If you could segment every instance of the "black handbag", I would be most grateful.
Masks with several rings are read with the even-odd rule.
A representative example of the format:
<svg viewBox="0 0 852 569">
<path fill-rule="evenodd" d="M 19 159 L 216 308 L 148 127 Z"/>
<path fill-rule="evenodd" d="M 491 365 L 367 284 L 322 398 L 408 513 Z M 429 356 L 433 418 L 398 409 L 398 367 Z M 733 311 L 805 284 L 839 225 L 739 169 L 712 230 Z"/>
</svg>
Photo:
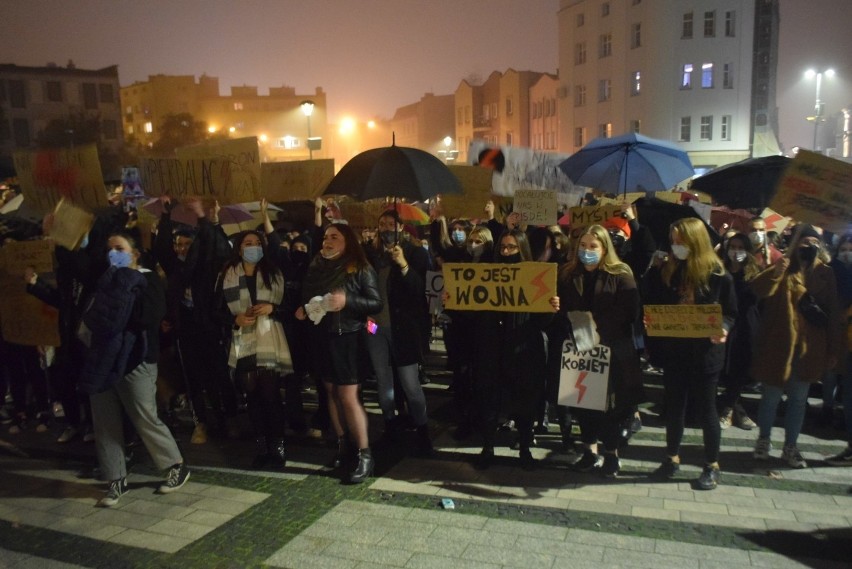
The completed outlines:
<svg viewBox="0 0 852 569">
<path fill-rule="evenodd" d="M 813 295 L 806 293 L 800 299 L 798 303 L 798 309 L 802 316 L 812 325 L 823 328 L 827 328 L 829 319 L 828 315 L 817 302 Z"/>
</svg>

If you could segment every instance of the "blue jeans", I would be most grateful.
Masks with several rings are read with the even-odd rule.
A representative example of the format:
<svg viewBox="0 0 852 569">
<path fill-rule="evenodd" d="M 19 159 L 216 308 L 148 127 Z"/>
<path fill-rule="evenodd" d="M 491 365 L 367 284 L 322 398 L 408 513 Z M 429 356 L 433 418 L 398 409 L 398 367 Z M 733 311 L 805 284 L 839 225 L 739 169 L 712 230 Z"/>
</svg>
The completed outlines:
<svg viewBox="0 0 852 569">
<path fill-rule="evenodd" d="M 764 385 L 764 390 L 759 405 L 757 421 L 759 426 L 759 438 L 770 438 L 771 431 L 783 393 L 786 389 L 788 397 L 784 420 L 785 438 L 784 446 L 795 445 L 801 431 L 806 409 L 810 383 L 798 380 L 794 375 L 787 383 L 785 388 Z"/>
</svg>

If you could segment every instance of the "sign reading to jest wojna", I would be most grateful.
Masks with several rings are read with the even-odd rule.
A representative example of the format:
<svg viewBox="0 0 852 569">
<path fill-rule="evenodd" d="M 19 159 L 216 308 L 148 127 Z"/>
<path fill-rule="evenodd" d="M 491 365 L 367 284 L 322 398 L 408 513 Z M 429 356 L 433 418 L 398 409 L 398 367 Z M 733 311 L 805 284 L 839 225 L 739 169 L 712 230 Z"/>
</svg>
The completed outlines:
<svg viewBox="0 0 852 569">
<path fill-rule="evenodd" d="M 609 378 L 611 363 L 611 348 L 598 344 L 591 349 L 583 352 L 577 351 L 572 339 L 568 338 L 563 344 L 558 401 L 560 405 L 603 411 L 607 409 L 607 398 Z"/>
<path fill-rule="evenodd" d="M 644 305 L 645 325 L 648 336 L 692 338 L 707 338 L 721 335 L 723 318 L 720 304 L 698 304 L 696 305 Z"/>
<path fill-rule="evenodd" d="M 554 312 L 548 300 L 556 294 L 556 279 L 557 267 L 554 263 L 531 262 L 523 262 L 514 264 L 472 263 L 447 263 L 443 264 L 444 288 L 450 295 L 445 304 L 445 309 L 479 311 L 486 310 L 510 312 Z"/>
</svg>

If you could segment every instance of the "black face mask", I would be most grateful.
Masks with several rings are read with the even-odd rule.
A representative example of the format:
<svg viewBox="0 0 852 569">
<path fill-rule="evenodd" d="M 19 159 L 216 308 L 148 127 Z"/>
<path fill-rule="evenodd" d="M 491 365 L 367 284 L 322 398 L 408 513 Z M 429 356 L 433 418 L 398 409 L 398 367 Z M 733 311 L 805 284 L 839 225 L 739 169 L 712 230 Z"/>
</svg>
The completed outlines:
<svg viewBox="0 0 852 569">
<path fill-rule="evenodd" d="M 798 247 L 798 256 L 801 261 L 805 263 L 812 263 L 815 259 L 817 255 L 818 251 L 818 247 L 814 245 L 803 245 Z"/>
<path fill-rule="evenodd" d="M 627 241 L 625 237 L 619 234 L 611 234 L 611 239 L 614 247 L 617 252 L 620 252 L 626 243 Z"/>
<path fill-rule="evenodd" d="M 382 231 L 378 234 L 382 242 L 386 247 L 390 247 L 394 245 L 397 241 L 397 236 L 396 232 L 387 230 L 389 231 Z"/>
<path fill-rule="evenodd" d="M 515 253 L 511 255 L 500 255 L 499 260 L 503 263 L 517 263 L 521 261 L 521 253 Z"/>
<path fill-rule="evenodd" d="M 295 250 L 291 250 L 290 255 L 291 260 L 294 264 L 298 265 L 302 265 L 307 264 L 309 260 L 309 256 L 308 252 Z"/>
</svg>

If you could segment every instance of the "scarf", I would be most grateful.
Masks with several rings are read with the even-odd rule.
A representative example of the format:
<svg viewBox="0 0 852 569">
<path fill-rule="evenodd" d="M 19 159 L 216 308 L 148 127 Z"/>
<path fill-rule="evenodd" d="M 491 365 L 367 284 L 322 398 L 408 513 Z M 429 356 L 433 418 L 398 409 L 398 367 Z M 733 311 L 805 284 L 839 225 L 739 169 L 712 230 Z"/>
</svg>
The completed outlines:
<svg viewBox="0 0 852 569">
<path fill-rule="evenodd" d="M 282 325 L 270 315 L 261 315 L 256 318 L 255 324 L 239 328 L 233 332 L 228 364 L 235 369 L 237 360 L 255 355 L 257 368 L 273 368 L 279 370 L 292 367 L 292 360 L 289 348 L 285 338 Z M 223 296 L 232 315 L 244 313 L 252 304 L 242 263 L 227 269 L 223 278 Z M 281 275 L 275 275 L 272 280 L 271 287 L 267 287 L 261 275 L 256 272 L 256 295 L 258 303 L 268 303 L 278 306 L 282 302 L 284 291 L 284 282 Z"/>
</svg>

